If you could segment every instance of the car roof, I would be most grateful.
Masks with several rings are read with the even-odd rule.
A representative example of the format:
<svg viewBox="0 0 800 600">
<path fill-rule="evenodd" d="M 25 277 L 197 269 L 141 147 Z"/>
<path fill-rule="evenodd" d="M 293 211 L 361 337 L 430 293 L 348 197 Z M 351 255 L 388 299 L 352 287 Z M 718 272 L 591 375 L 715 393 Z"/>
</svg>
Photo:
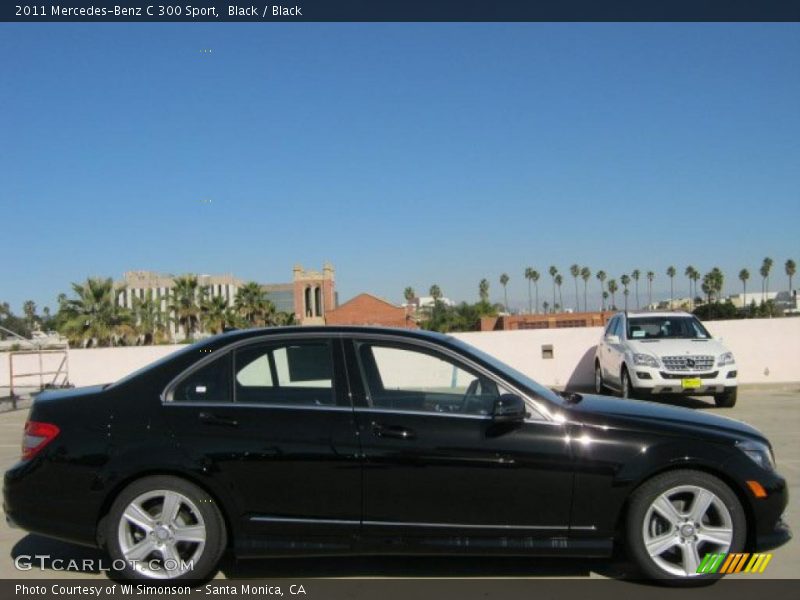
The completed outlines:
<svg viewBox="0 0 800 600">
<path fill-rule="evenodd" d="M 310 334 L 318 333 L 327 335 L 346 334 L 388 334 L 396 336 L 440 342 L 453 342 L 453 337 L 441 333 L 430 331 L 383 327 L 357 326 L 283 326 L 279 327 L 263 327 L 243 329 L 233 329 L 209 339 L 214 339 L 226 343 L 236 340 L 273 335 L 281 335 L 297 333 Z"/>
</svg>

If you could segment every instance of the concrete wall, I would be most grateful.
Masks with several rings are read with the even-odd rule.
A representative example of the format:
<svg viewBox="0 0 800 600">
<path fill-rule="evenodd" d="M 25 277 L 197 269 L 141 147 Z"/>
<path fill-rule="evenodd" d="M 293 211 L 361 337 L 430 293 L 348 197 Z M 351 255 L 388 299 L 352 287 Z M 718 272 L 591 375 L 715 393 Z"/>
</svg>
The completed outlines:
<svg viewBox="0 0 800 600">
<path fill-rule="evenodd" d="M 603 330 L 599 328 L 588 328 L 478 332 L 455 334 L 459 338 L 504 361 L 543 384 L 550 386 L 584 386 L 592 384 L 594 348 Z M 777 383 L 800 382 L 800 318 L 767 319 L 707 322 L 706 326 L 714 337 L 721 338 L 736 357 L 740 383 Z M 182 347 L 178 345 L 95 349 L 74 349 L 70 351 L 70 381 L 76 385 L 88 385 L 113 381 Z M 38 356 L 22 356 L 14 359 L 15 371 L 38 371 Z M 7 353 L 0 353 L 0 389 L 9 385 Z M 46 355 L 44 359 L 45 371 L 55 368 L 61 357 Z M 542 347 L 545 343 L 553 346 L 553 359 L 542 358 Z M 38 385 L 38 378 L 30 378 L 25 381 L 30 385 Z"/>
</svg>

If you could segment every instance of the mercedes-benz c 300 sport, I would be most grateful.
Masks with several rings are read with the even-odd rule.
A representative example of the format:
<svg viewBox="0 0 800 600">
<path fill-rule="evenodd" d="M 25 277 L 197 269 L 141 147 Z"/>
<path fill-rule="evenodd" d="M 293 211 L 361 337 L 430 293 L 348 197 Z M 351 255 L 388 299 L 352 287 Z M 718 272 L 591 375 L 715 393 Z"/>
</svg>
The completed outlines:
<svg viewBox="0 0 800 600">
<path fill-rule="evenodd" d="M 675 407 L 599 396 L 556 393 L 461 341 L 438 334 L 383 329 L 326 327 L 232 331 L 192 345 L 110 385 L 41 393 L 33 403 L 24 433 L 22 459 L 5 474 L 4 505 L 8 521 L 31 532 L 106 549 L 122 577 L 203 580 L 213 575 L 226 549 L 239 558 L 335 554 L 439 554 L 609 556 L 615 544 L 625 546 L 645 577 L 696 583 L 717 576 L 697 573 L 704 554 L 771 549 L 787 541 L 791 535 L 781 516 L 787 503 L 787 483 L 775 470 L 772 446 L 758 430 L 736 420 Z"/>
</svg>

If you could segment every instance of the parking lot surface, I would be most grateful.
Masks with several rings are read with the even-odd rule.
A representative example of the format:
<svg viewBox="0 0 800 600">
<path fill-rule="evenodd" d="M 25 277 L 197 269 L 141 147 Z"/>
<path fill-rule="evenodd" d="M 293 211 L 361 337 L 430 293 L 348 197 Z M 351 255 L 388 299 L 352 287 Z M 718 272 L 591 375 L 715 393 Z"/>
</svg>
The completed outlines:
<svg viewBox="0 0 800 600">
<path fill-rule="evenodd" d="M 622 561 L 573 559 L 503 558 L 357 557 L 349 557 L 240 561 L 226 560 L 218 577 L 240 578 L 317 577 L 410 577 L 528 578 L 559 577 L 583 578 L 624 577 L 630 568 Z M 746 387 L 740 388 L 738 405 L 731 409 L 716 409 L 710 399 L 676 399 L 668 402 L 695 410 L 706 410 L 750 423 L 762 431 L 773 444 L 780 473 L 790 482 L 790 502 L 785 516 L 797 535 L 800 528 L 800 394 L 800 385 L 790 386 Z M 103 572 L 80 571 L 66 572 L 49 568 L 21 572 L 14 567 L 14 558 L 21 555 L 50 555 L 50 560 L 63 559 L 64 565 L 73 558 L 79 565 L 84 558 L 105 559 L 99 551 L 47 539 L 7 527 L 4 516 L 0 525 L 0 578 L 19 578 L 106 577 Z M 19 455 L 22 430 L 28 411 L 24 409 L 0 414 L 0 466 L 4 470 L 15 462 Z M 764 574 L 758 577 L 794 579 L 798 577 L 797 566 L 800 562 L 800 544 L 793 540 L 773 552 L 774 556 Z"/>
</svg>

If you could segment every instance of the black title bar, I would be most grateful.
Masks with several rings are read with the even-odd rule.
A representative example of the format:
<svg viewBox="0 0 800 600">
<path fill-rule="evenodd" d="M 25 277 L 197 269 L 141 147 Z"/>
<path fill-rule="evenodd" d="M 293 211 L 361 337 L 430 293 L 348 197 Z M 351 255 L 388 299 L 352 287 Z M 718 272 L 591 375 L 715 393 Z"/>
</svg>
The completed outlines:
<svg viewBox="0 0 800 600">
<path fill-rule="evenodd" d="M 590 22 L 674 21 L 679 22 L 800 22 L 800 0 L 300 0 L 280 4 L 189 1 L 179 2 L 165 2 L 130 0 L 118 2 L 67 0 L 63 2 L 16 2 L 0 6 L 0 21 L 17 22 L 300 22 L 531 22 L 539 21 Z"/>
</svg>

